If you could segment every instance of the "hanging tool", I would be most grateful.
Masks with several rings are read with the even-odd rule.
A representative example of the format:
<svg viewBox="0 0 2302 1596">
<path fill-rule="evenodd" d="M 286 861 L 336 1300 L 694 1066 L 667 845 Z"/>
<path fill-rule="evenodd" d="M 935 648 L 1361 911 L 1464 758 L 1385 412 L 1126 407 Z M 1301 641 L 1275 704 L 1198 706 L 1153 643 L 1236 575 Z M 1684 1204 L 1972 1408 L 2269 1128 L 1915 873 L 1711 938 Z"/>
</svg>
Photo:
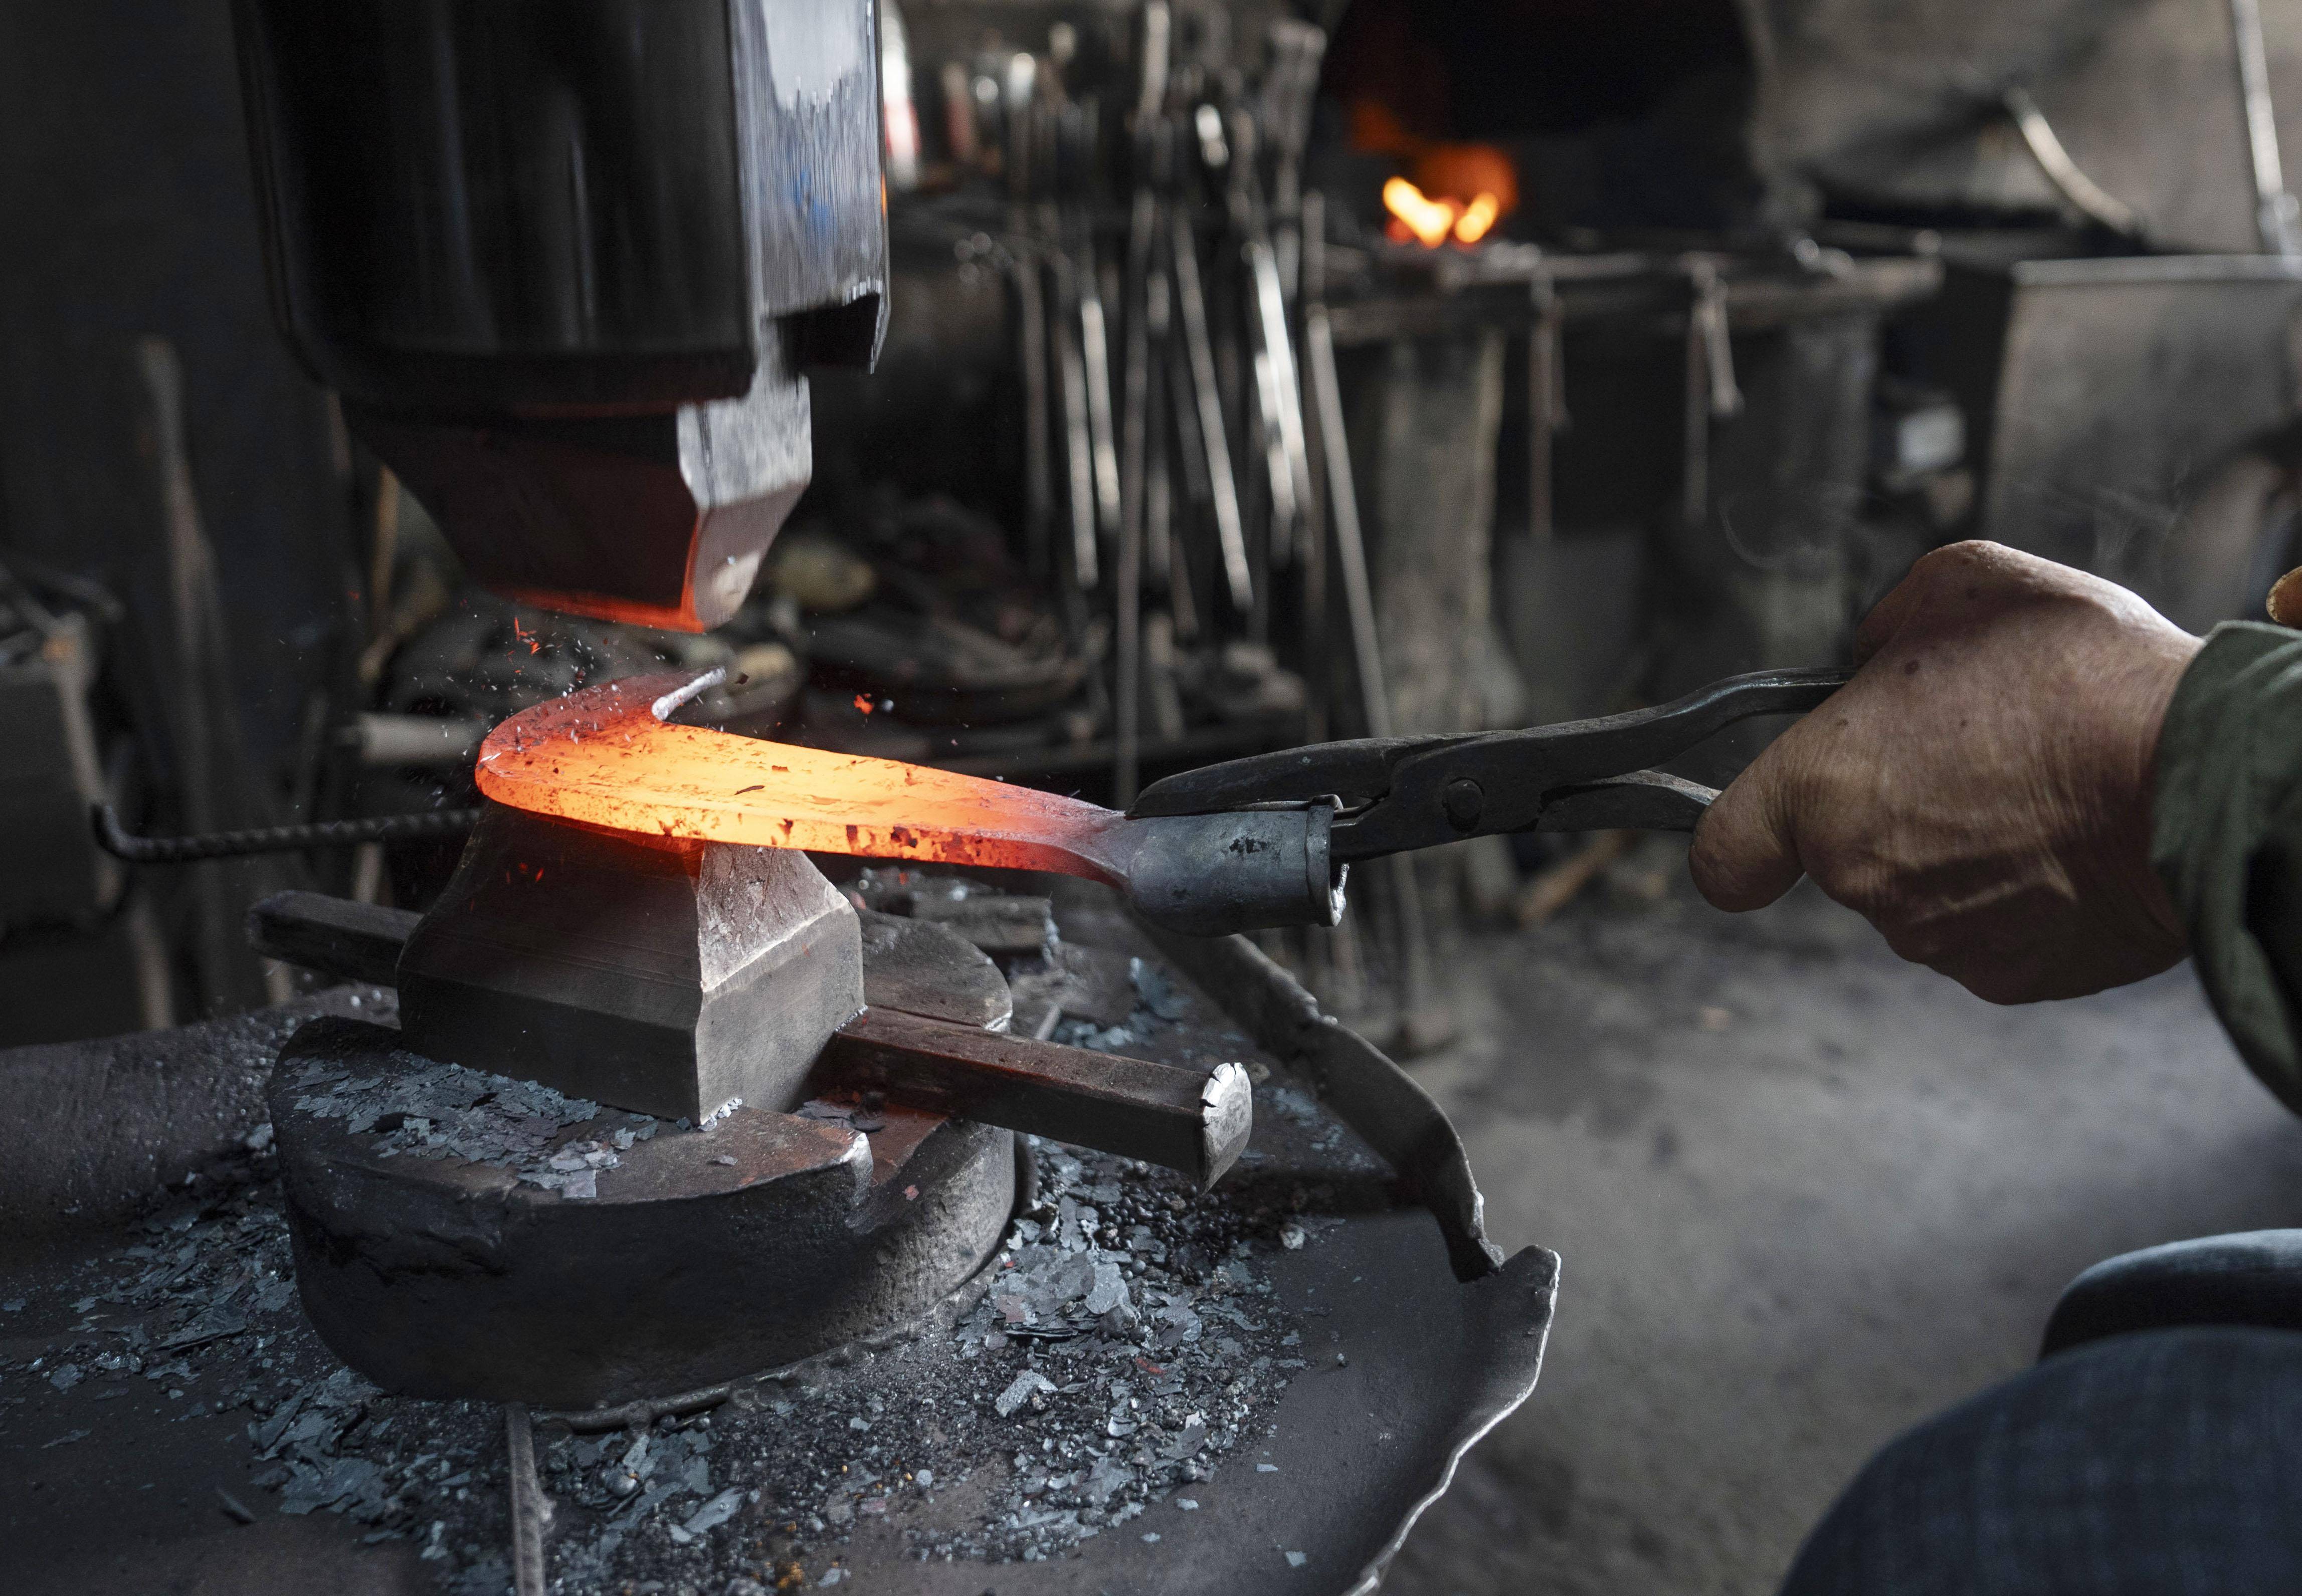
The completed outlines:
<svg viewBox="0 0 2302 1596">
<path fill-rule="evenodd" d="M 2235 49 L 2256 202 L 2257 227 L 2264 252 L 2290 257 L 2302 256 L 2302 208 L 2284 183 L 2259 0 L 2231 0 Z"/>
<path fill-rule="evenodd" d="M 1190 376 L 1196 421 L 1202 443 L 1226 582 L 1233 607 L 1241 615 L 1252 612 L 1256 599 L 1231 461 L 1191 219 L 1180 206 L 1172 223 L 1172 265 Z"/>
<path fill-rule="evenodd" d="M 1563 358 L 1563 307 L 1550 270 L 1538 267 L 1529 281 L 1533 315 L 1528 351 L 1530 478 L 1529 532 L 1534 542 L 1548 542 L 1555 534 L 1554 447 L 1557 434 L 1570 424 L 1565 401 Z"/>
<path fill-rule="evenodd" d="M 1283 292 L 1273 249 L 1250 202 L 1249 234 L 1245 251 L 1250 275 L 1260 349 L 1256 374 L 1274 438 L 1271 468 L 1274 546 L 1286 546 L 1279 529 L 1282 522 L 1292 530 L 1313 493 L 1303 418 L 1303 402 Z M 1288 508 L 1282 518 L 1278 510 L 1282 501 Z"/>
<path fill-rule="evenodd" d="M 1302 570 L 1302 616 L 1300 637 L 1302 672 L 1306 686 L 1305 727 L 1306 741 L 1322 742 L 1329 737 L 1332 667 L 1329 656 L 1329 561 L 1325 532 L 1325 508 L 1318 491 L 1323 458 L 1313 466 L 1311 498 L 1306 501 Z M 1324 196 L 1315 189 L 1303 198 L 1300 285 L 1302 304 L 1324 303 Z M 1317 445 L 1317 430 L 1306 416 L 1306 461 Z"/>
<path fill-rule="evenodd" d="M 1356 677 L 1359 685 L 1365 721 L 1372 737 L 1387 738 L 1391 727 L 1390 706 L 1382 661 L 1362 526 L 1359 518 L 1331 327 L 1323 298 L 1306 298 L 1305 337 L 1320 445 L 1327 472 L 1327 510 L 1333 534 L 1332 549 L 1343 592 Z M 1422 1012 L 1432 983 L 1420 891 L 1410 857 L 1400 853 L 1389 866 L 1398 916 L 1401 1013 L 1411 1018 Z"/>
<path fill-rule="evenodd" d="M 1686 335 L 1686 375 L 1681 516 L 1689 528 L 1706 525 L 1710 508 L 1710 427 L 1713 422 L 1739 416 L 1743 405 L 1733 365 L 1726 285 L 1716 259 L 1697 254 L 1684 260 L 1690 294 Z"/>
<path fill-rule="evenodd" d="M 1054 329 L 1054 361 L 1063 416 L 1068 475 L 1071 575 L 1079 590 L 1092 590 L 1099 584 L 1099 553 L 1096 532 L 1096 451 L 1090 414 L 1088 373 L 1080 332 L 1077 269 L 1068 257 L 1059 253 L 1052 256 L 1061 314 L 1051 319 Z"/>
<path fill-rule="evenodd" d="M 1152 262 L 1156 239 L 1157 197 L 1154 178 L 1164 96 L 1170 17 L 1164 0 L 1152 0 L 1144 7 L 1139 54 L 1142 69 L 1134 115 L 1135 189 L 1130 214 L 1125 281 L 1119 538 L 1116 604 L 1113 778 L 1115 800 L 1122 805 L 1131 801 L 1139 781 L 1143 652 L 1141 629 L 1151 394 L 1153 300 Z"/>
</svg>

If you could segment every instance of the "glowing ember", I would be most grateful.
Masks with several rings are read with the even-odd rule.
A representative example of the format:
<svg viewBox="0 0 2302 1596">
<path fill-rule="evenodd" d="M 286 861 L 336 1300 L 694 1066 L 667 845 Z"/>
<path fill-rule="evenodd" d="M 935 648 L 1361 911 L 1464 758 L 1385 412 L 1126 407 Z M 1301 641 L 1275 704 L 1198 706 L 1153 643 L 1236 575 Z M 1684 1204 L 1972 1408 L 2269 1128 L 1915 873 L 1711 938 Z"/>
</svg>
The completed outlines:
<svg viewBox="0 0 2302 1596">
<path fill-rule="evenodd" d="M 567 820 L 629 833 L 987 867 L 1046 869 L 1123 886 L 1105 843 L 1125 817 L 1075 800 L 923 767 L 790 745 L 662 722 L 657 716 L 676 707 L 685 676 L 628 678 L 538 705 L 501 722 L 485 740 L 477 760 L 477 785 L 491 800 Z"/>
<path fill-rule="evenodd" d="M 1388 231 L 1396 242 L 1414 239 L 1428 248 L 1437 248 L 1450 239 L 1467 246 L 1486 235 L 1501 214 L 1501 204 L 1493 193 L 1481 191 L 1466 206 L 1450 198 L 1432 198 L 1402 176 L 1389 179 L 1382 189 L 1382 199 L 1392 218 Z"/>
<path fill-rule="evenodd" d="M 1394 176 L 1387 181 L 1382 190 L 1383 202 L 1394 219 L 1393 236 L 1416 238 L 1427 248 L 1439 248 L 1451 234 L 1459 210 L 1451 201 L 1432 201 L 1405 178 Z"/>
<path fill-rule="evenodd" d="M 1473 199 L 1455 223 L 1454 236 L 1458 242 L 1466 244 L 1474 243 L 1487 233 L 1500 215 L 1500 206 L 1495 196 L 1482 192 Z"/>
</svg>

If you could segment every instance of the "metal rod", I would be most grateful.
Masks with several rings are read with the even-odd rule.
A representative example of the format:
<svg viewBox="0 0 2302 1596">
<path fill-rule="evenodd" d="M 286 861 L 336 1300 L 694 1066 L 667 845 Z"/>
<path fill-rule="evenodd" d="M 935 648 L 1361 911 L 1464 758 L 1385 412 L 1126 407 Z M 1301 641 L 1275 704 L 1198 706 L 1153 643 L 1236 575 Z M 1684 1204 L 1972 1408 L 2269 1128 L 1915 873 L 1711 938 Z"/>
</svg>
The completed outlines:
<svg viewBox="0 0 2302 1596">
<path fill-rule="evenodd" d="M 1271 244 L 1257 238 L 1248 244 L 1248 255 L 1263 344 L 1270 363 L 1269 379 L 1292 501 L 1298 507 L 1307 502 L 1313 491 L 1303 418 L 1303 399 L 1279 271 Z"/>
<path fill-rule="evenodd" d="M 138 836 L 126 832 L 112 805 L 96 805 L 91 817 L 97 842 L 106 852 L 132 862 L 176 864 L 218 859 L 354 845 L 367 843 L 451 837 L 469 832 L 484 811 L 479 807 L 163 837 Z"/>
<path fill-rule="evenodd" d="M 1305 459 L 1311 467 L 1311 495 L 1306 502 L 1302 571 L 1301 648 L 1306 692 L 1305 737 L 1314 743 L 1331 737 L 1332 670 L 1330 649 L 1328 514 L 1321 485 L 1324 455 L 1313 456 L 1320 449 L 1318 430 L 1305 416 Z M 1315 189 L 1302 197 L 1300 304 L 1323 303 L 1325 281 L 1323 194 Z"/>
<path fill-rule="evenodd" d="M 1144 408 L 1146 461 L 1144 499 L 1144 543 L 1146 576 L 1151 589 L 1166 593 L 1172 586 L 1172 559 L 1174 501 L 1174 458 L 1170 441 L 1172 432 L 1168 410 L 1166 345 L 1170 329 L 1171 291 L 1164 273 L 1155 270 L 1147 286 L 1146 309 L 1151 350 L 1147 371 L 1147 391 Z"/>
<path fill-rule="evenodd" d="M 892 1101 L 1147 1160 L 1189 1174 L 1205 1189 L 1220 1178 L 1245 1147 L 1252 1117 L 1251 1085 L 1241 1067 L 1225 1063 L 1211 1074 L 1204 1070 L 1079 1049 L 922 1019 L 890 1010 L 870 1010 L 842 1027 L 827 1044 L 811 1080 L 817 1090 L 879 1091 Z"/>
<path fill-rule="evenodd" d="M 525 1405 L 509 1402 L 504 1406 L 507 1430 L 514 1587 L 517 1596 L 546 1596 L 547 1589 L 542 1536 L 550 1508 L 537 1475 L 531 1418 Z"/>
<path fill-rule="evenodd" d="M 2302 255 L 2302 220 L 2296 197 L 2286 190 L 2259 0 L 2230 0 L 2235 51 L 2256 202 L 2257 227 L 2264 253 L 2290 256 Z"/>
<path fill-rule="evenodd" d="M 1686 326 L 1681 519 L 1685 527 L 1697 528 L 1707 525 L 1710 507 L 1710 425 L 1718 410 L 1718 374 L 1713 350 L 1715 322 L 1723 322 L 1723 303 L 1713 311 L 1713 301 L 1722 298 L 1715 264 L 1697 256 L 1687 263 L 1690 295 Z"/>
<path fill-rule="evenodd" d="M 1252 370 L 1256 407 L 1253 415 L 1251 449 L 1257 441 L 1261 443 L 1270 514 L 1265 542 L 1268 564 L 1274 567 L 1286 566 L 1293 552 L 1300 509 L 1281 430 L 1281 406 L 1273 365 L 1268 349 L 1256 349 L 1252 355 Z"/>
<path fill-rule="evenodd" d="M 1116 538 L 1120 530 L 1122 490 L 1119 456 L 1115 441 L 1108 323 L 1102 300 L 1090 221 L 1081 223 L 1086 233 L 1077 270 L 1080 290 L 1079 317 L 1094 482 L 1096 526 L 1104 534 Z"/>
<path fill-rule="evenodd" d="M 2030 153 L 2050 181 L 2080 212 L 2112 232 L 2138 238 L 2141 231 L 2134 211 L 2094 182 L 2070 155 L 2046 117 L 2028 91 L 2019 86 L 2007 88 L 2003 99 Z"/>
<path fill-rule="evenodd" d="M 1116 592 L 1113 803 L 1122 809 L 1131 802 L 1139 782 L 1142 645 L 1141 609 L 1147 464 L 1151 305 L 1150 263 L 1155 240 L 1157 199 L 1148 185 L 1137 188 L 1130 223 L 1122 428 L 1122 497 Z"/>
<path fill-rule="evenodd" d="M 1045 301 L 1036 253 L 1028 242 L 1020 241 L 1021 229 L 1012 269 L 1018 300 L 1019 340 L 1018 357 L 1023 389 L 1026 481 L 1026 557 L 1028 567 L 1036 579 L 1046 582 L 1051 574 L 1053 492 Z"/>
<path fill-rule="evenodd" d="M 1056 365 L 1065 427 L 1073 575 L 1079 589 L 1092 590 L 1099 581 L 1099 552 L 1096 542 L 1094 447 L 1089 419 L 1086 367 L 1074 318 L 1068 308 L 1055 319 Z M 1059 259 L 1055 266 L 1060 279 L 1070 277 L 1071 266 Z M 1067 301 L 1072 297 L 1067 283 L 1060 296 Z"/>
<path fill-rule="evenodd" d="M 1369 736 L 1392 736 L 1390 713 L 1380 654 L 1361 522 L 1358 516 L 1331 332 L 1324 306 L 1314 305 L 1306 315 L 1306 337 L 1321 443 L 1327 467 L 1329 511 Z"/>
<path fill-rule="evenodd" d="M 1306 340 L 1322 447 L 1327 465 L 1329 508 L 1368 735 L 1390 737 L 1392 721 L 1382 660 L 1362 528 L 1352 475 L 1331 329 L 1324 304 L 1312 303 L 1306 313 Z M 1402 1029 L 1410 1031 L 1430 988 L 1429 956 L 1417 880 L 1411 854 L 1392 854 L 1388 864 L 1399 921 Z"/>
<path fill-rule="evenodd" d="M 1200 435 L 1206 458 L 1225 576 L 1234 608 L 1243 615 L 1253 612 L 1255 594 L 1228 441 L 1190 217 L 1179 206 L 1173 223 L 1173 266 Z"/>
<path fill-rule="evenodd" d="M 272 895 L 251 908 L 247 918 L 247 939 L 257 953 L 302 968 L 379 986 L 396 986 L 399 955 L 421 917 L 416 912 L 307 892 L 291 891 Z"/>
<path fill-rule="evenodd" d="M 1529 335 L 1528 392 L 1529 410 L 1529 533 L 1537 543 L 1549 542 L 1555 536 L 1554 453 L 1556 435 L 1565 422 L 1563 376 L 1563 309 L 1550 273 L 1538 270 L 1529 282 L 1534 318 Z"/>
</svg>

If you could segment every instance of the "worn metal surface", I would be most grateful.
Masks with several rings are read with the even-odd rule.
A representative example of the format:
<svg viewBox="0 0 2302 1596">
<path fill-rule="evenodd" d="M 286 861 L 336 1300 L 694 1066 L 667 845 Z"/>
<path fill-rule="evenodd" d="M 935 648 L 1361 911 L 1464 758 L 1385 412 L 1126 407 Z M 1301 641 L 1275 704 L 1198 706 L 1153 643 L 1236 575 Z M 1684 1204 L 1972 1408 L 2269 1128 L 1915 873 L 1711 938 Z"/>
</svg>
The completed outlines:
<svg viewBox="0 0 2302 1596">
<path fill-rule="evenodd" d="M 872 1006 L 837 1027 L 801 1063 L 805 1081 L 784 1096 L 867 1094 L 920 1113 L 954 1115 L 1064 1140 L 1179 1170 L 1204 1189 L 1221 1178 L 1247 1141 L 1252 1117 L 1248 1085 L 1236 1071 L 1185 1068 L 1054 1044 L 1038 1036 L 1006 1036 L 1014 1004 L 1008 980 L 988 957 L 943 925 L 862 911 L 862 990 Z M 414 1039 L 431 1057 L 504 1073 L 516 1067 L 478 1046 L 514 1029 L 549 1068 L 519 1071 L 552 1088 L 580 1094 L 587 1082 L 623 1080 L 632 1070 L 669 1071 L 671 1043 L 642 1034 L 660 1057 L 634 1056 L 629 1029 L 585 1013 L 534 1015 L 520 1000 L 540 980 L 537 962 L 525 955 L 497 971 L 466 971 L 450 1008 L 433 1011 L 411 1037 L 440 1033 L 460 1044 L 455 1053 Z M 260 907 L 250 926 L 260 949 L 312 970 L 354 977 L 410 968 L 398 941 L 416 930 L 416 916 L 304 894 L 281 894 Z M 458 953 L 453 943 L 427 949 L 417 937 L 416 957 L 449 964 Z M 537 937 L 555 922 L 548 916 L 514 923 L 521 936 Z M 1122 1025 L 1137 995 L 1122 982 L 1127 996 L 1104 1021 Z M 1041 919 L 1046 922 L 1047 899 L 1018 898 Z M 588 944 L 556 951 L 592 962 Z M 793 1006 L 808 995 L 803 970 Z M 478 873 L 491 882 L 495 864 Z"/>
<path fill-rule="evenodd" d="M 867 1005 L 1001 1032 L 1008 1031 L 1014 1011 L 1013 993 L 995 962 L 967 939 L 945 926 L 870 910 L 859 911 L 863 961 L 863 990 Z"/>
<path fill-rule="evenodd" d="M 860 937 L 853 909 L 799 852 L 709 843 L 655 843 L 572 827 L 501 806 L 490 807 L 444 893 L 410 937 L 398 967 L 403 1022 L 412 1048 L 439 1060 L 541 1081 L 571 1095 L 666 1117 L 702 1121 L 734 1102 L 765 1110 L 789 1109 L 825 1037 L 864 1006 Z"/>
<path fill-rule="evenodd" d="M 346 417 L 431 509 L 474 576 L 498 590 L 563 609 L 694 630 L 719 624 L 742 603 L 765 549 L 811 474 L 808 363 L 870 364 L 883 328 L 886 274 L 874 13 L 867 0 L 585 0 L 571 8 L 441 6 L 417 15 L 374 0 L 319 13 L 269 0 L 237 6 L 240 61 L 276 320 L 309 370 L 344 395 Z"/>
<path fill-rule="evenodd" d="M 461 1104 L 505 1080 L 391 1096 L 382 1117 L 336 1116 L 344 1081 L 419 1079 L 433 1066 L 382 1028 L 337 1021 L 306 1026 L 282 1053 L 269 1096 L 295 1247 L 298 1292 L 316 1330 L 340 1357 L 391 1391 L 433 1398 L 471 1397 L 575 1408 L 677 1392 L 789 1362 L 915 1313 L 971 1275 L 995 1243 L 1012 1200 L 1012 1140 L 1005 1132 L 891 1107 L 871 1116 L 878 1129 L 740 1107 L 702 1130 L 581 1103 L 559 1106 L 553 1140 L 529 1155 L 432 1157 L 405 1121 L 424 1108 L 458 1153 L 491 1152 Z"/>
</svg>

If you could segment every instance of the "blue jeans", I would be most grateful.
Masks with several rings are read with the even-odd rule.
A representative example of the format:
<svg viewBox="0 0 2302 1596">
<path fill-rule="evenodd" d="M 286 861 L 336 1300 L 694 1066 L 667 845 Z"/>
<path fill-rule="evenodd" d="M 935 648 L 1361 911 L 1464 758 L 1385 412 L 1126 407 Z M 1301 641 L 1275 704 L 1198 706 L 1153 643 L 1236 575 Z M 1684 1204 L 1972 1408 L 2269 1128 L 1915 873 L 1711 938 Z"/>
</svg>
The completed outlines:
<svg viewBox="0 0 2302 1596">
<path fill-rule="evenodd" d="M 2302 1592 L 2302 1230 L 2186 1241 L 2111 1260 L 2081 1274 L 2056 1306 L 2038 1365 L 1900 1436 L 1868 1464 L 1808 1538 L 1783 1586 L 1784 1596 L 1871 1592 L 1897 1596 L 2239 1596 Z"/>
</svg>

